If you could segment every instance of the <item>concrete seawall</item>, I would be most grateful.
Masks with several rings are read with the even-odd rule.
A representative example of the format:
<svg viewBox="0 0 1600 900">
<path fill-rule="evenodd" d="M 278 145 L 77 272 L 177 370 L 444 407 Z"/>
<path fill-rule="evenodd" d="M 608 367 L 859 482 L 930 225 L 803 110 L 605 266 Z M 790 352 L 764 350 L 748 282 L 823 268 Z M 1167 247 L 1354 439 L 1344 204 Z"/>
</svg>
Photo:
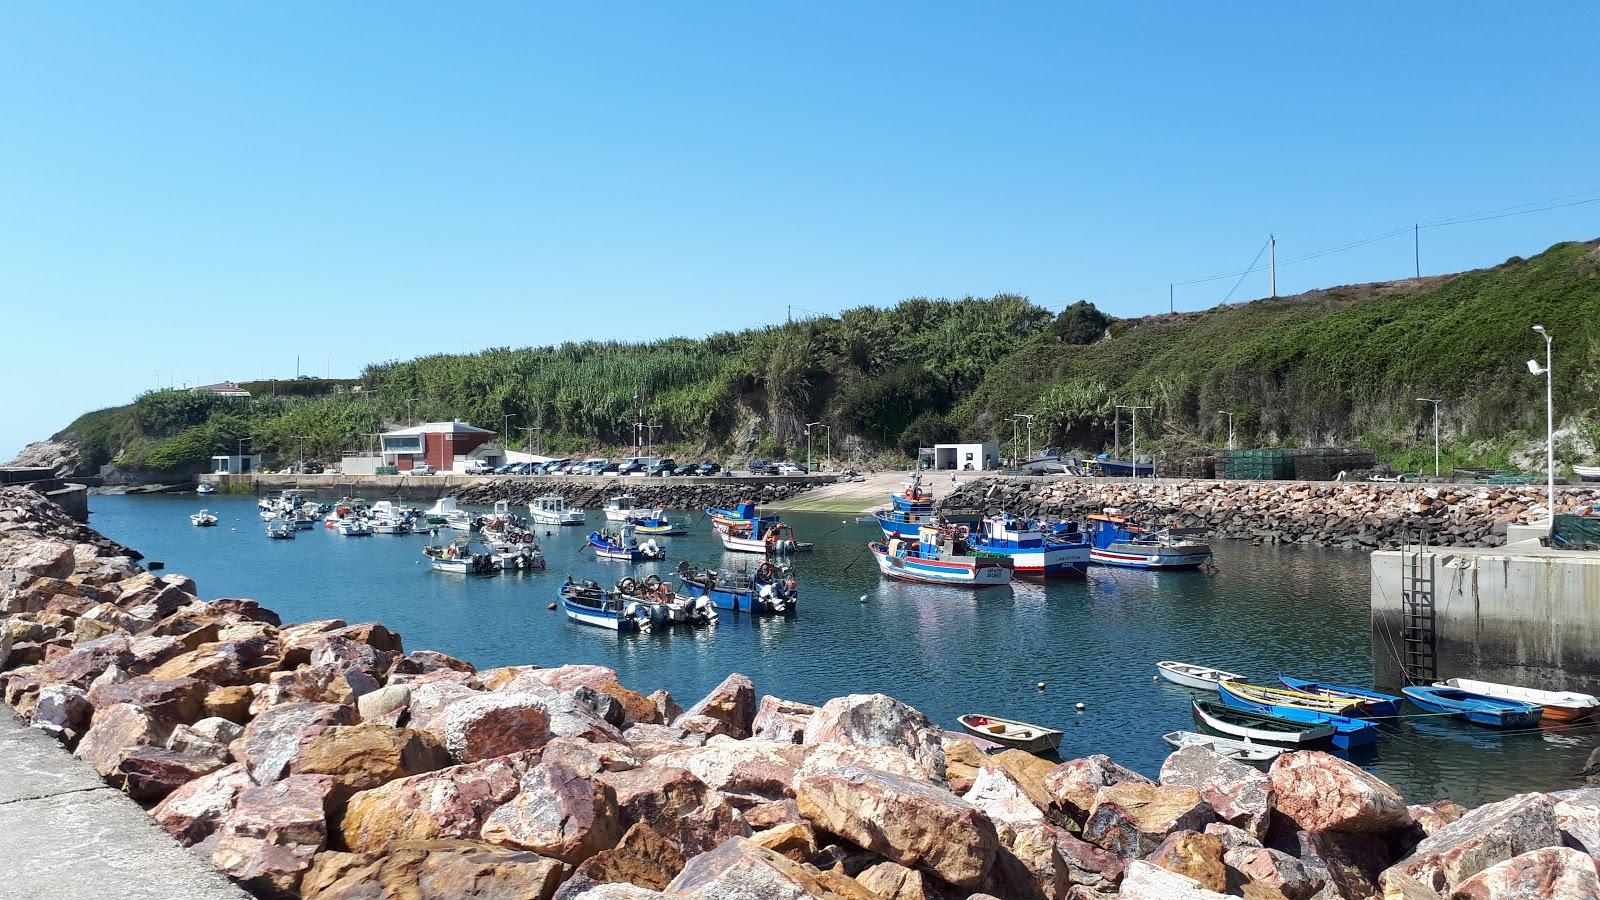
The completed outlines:
<svg viewBox="0 0 1600 900">
<path fill-rule="evenodd" d="M 473 502 L 485 502 L 502 497 L 547 493 L 573 495 L 605 490 L 640 492 L 644 490 L 726 488 L 733 494 L 781 486 L 787 494 L 835 482 L 835 475 L 735 477 L 680 477 L 657 478 L 601 476 L 475 476 L 448 474 L 428 476 L 392 475 L 283 475 L 263 473 L 243 476 L 203 475 L 200 481 L 212 483 L 225 492 L 260 494 L 291 489 L 327 496 L 362 496 L 370 498 L 399 498 L 409 500 L 430 500 L 467 493 Z"/>
</svg>

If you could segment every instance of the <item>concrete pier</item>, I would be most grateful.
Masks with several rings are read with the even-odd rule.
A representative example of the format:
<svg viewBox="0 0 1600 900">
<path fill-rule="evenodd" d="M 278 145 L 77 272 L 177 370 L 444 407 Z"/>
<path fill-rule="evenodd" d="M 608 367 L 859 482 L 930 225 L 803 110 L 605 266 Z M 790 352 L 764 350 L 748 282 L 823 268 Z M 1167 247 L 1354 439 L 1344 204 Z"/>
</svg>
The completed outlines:
<svg viewBox="0 0 1600 900">
<path fill-rule="evenodd" d="M 1467 677 L 1532 687 L 1600 693 L 1600 554 L 1548 549 L 1533 541 L 1496 548 L 1438 548 L 1383 551 L 1371 553 L 1372 650 L 1377 685 L 1394 688 L 1410 675 L 1415 681 Z M 1407 672 L 1407 662 L 1429 654 L 1408 654 L 1406 628 L 1423 628 L 1431 623 L 1432 670 Z M 1431 615 L 1408 617 L 1404 594 L 1409 589 L 1431 604 Z"/>
<path fill-rule="evenodd" d="M 19 722 L 9 710 L 0 710 L 0 874 L 0 897 L 45 900 L 248 900 L 248 895 L 215 870 L 205 858 L 185 848 L 151 821 L 141 808 L 121 792 L 107 786 L 87 765 L 76 759 L 52 738 Z"/>
</svg>

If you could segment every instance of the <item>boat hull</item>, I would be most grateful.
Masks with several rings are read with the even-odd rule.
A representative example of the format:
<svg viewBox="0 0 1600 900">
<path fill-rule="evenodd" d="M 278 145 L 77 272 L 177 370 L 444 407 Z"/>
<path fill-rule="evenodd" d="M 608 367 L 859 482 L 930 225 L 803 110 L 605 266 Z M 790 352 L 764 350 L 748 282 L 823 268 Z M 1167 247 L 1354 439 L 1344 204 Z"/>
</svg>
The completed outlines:
<svg viewBox="0 0 1600 900">
<path fill-rule="evenodd" d="M 1451 678 L 1434 686 L 1453 688 L 1505 701 L 1538 705 L 1544 709 L 1541 722 L 1569 723 L 1581 721 L 1591 718 L 1600 710 L 1600 698 L 1587 694 L 1526 688 L 1472 679 Z"/>
<path fill-rule="evenodd" d="M 1435 693 L 1432 689 L 1413 687 L 1402 688 L 1403 695 L 1417 706 L 1430 712 L 1443 713 L 1483 726 L 1502 729 L 1529 728 L 1537 726 L 1545 713 L 1542 707 L 1514 703 L 1476 695 L 1467 695 L 1473 699 L 1452 699 Z M 1481 701 L 1495 701 L 1488 704 Z"/>
<path fill-rule="evenodd" d="M 1260 713 L 1246 721 L 1232 717 L 1228 708 L 1219 709 L 1202 701 L 1195 701 L 1191 707 L 1194 720 L 1197 725 L 1227 736 L 1256 742 L 1288 747 L 1325 746 L 1334 736 L 1333 728 L 1326 725 L 1309 725 L 1281 720 Z"/>
<path fill-rule="evenodd" d="M 1398 715 L 1401 707 L 1401 698 L 1363 689 L 1346 687 L 1297 678 L 1280 674 L 1279 681 L 1287 687 L 1305 693 L 1334 697 L 1344 697 L 1354 700 L 1360 704 L 1360 710 L 1354 714 L 1368 717 L 1385 718 Z"/>
<path fill-rule="evenodd" d="M 794 615 L 797 611 L 797 598 L 762 598 L 756 590 L 737 590 L 718 586 L 708 587 L 698 582 L 680 578 L 680 583 L 685 595 L 694 598 L 706 597 L 715 608 L 758 615 Z"/>
<path fill-rule="evenodd" d="M 1158 672 L 1165 680 L 1184 687 L 1209 692 L 1215 692 L 1221 680 L 1245 681 L 1245 679 L 1232 673 L 1225 673 L 1220 670 L 1209 669 L 1205 671 L 1215 673 L 1215 677 L 1201 676 L 1158 664 Z"/>
<path fill-rule="evenodd" d="M 1035 754 L 1048 754 L 1058 751 L 1063 734 L 1057 730 L 1040 728 L 1035 736 L 1025 739 L 1015 738 L 993 732 L 981 727 L 969 724 L 963 716 L 957 719 L 965 732 L 980 739 L 998 744 L 1011 749 L 1016 749 Z"/>
<path fill-rule="evenodd" d="M 979 566 L 972 557 L 946 560 L 925 559 L 917 557 L 894 557 L 887 552 L 887 548 L 880 544 L 871 544 L 870 548 L 881 572 L 885 577 L 910 582 L 976 588 L 991 587 L 1009 584 L 1013 576 L 1009 566 Z"/>
<path fill-rule="evenodd" d="M 1163 570 L 1195 569 L 1208 563 L 1212 557 L 1211 551 L 1182 551 L 1174 549 L 1156 548 L 1140 551 L 1096 548 L 1090 551 L 1090 558 L 1093 563 L 1108 566 Z"/>
<path fill-rule="evenodd" d="M 1034 579 L 1065 578 L 1085 575 L 1091 560 L 1090 550 L 1087 546 L 1077 547 L 1054 547 L 1043 549 L 1008 550 L 974 543 L 975 548 L 985 552 L 1006 556 L 1011 559 L 1015 577 Z"/>
<path fill-rule="evenodd" d="M 1327 726 L 1333 729 L 1331 741 L 1336 748 L 1347 749 L 1371 745 L 1376 742 L 1377 728 L 1372 722 L 1298 707 L 1264 703 L 1243 697 L 1228 690 L 1226 686 L 1219 686 L 1219 696 L 1224 705 L 1285 721 L 1314 726 Z"/>
</svg>

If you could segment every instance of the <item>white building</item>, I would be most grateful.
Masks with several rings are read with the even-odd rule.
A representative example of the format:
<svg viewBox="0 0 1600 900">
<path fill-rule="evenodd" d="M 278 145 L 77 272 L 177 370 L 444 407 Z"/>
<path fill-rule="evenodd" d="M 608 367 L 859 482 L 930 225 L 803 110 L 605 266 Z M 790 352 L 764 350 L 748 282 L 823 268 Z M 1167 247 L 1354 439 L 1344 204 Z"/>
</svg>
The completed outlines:
<svg viewBox="0 0 1600 900">
<path fill-rule="evenodd" d="M 954 470 L 965 471 L 994 470 L 999 468 L 998 444 L 991 442 L 983 443 L 964 443 L 938 444 L 933 447 L 932 468 L 938 470 Z"/>
<path fill-rule="evenodd" d="M 213 455 L 212 460 L 212 474 L 238 475 L 249 474 L 258 471 L 261 465 L 261 454 L 255 454 L 243 455 L 237 454 L 229 455 Z"/>
</svg>

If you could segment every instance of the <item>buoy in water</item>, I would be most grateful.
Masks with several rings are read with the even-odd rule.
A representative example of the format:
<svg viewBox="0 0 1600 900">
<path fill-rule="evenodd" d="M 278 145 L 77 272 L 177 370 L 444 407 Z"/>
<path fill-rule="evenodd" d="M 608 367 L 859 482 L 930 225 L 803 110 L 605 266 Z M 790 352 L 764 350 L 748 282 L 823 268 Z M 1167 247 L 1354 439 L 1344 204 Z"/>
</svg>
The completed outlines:
<svg viewBox="0 0 1600 900">
<path fill-rule="evenodd" d="M 868 595 L 864 594 L 859 597 L 859 602 L 865 604 L 868 600 Z"/>
<path fill-rule="evenodd" d="M 1046 688 L 1046 683 L 1042 681 L 1037 683 L 1036 690 L 1040 691 L 1044 691 Z"/>
<path fill-rule="evenodd" d="M 557 604 L 553 602 L 549 603 L 547 608 L 552 611 L 556 609 Z"/>
<path fill-rule="evenodd" d="M 1075 704 L 1075 710 L 1082 711 L 1086 708 L 1084 702 L 1079 702 Z"/>
</svg>

